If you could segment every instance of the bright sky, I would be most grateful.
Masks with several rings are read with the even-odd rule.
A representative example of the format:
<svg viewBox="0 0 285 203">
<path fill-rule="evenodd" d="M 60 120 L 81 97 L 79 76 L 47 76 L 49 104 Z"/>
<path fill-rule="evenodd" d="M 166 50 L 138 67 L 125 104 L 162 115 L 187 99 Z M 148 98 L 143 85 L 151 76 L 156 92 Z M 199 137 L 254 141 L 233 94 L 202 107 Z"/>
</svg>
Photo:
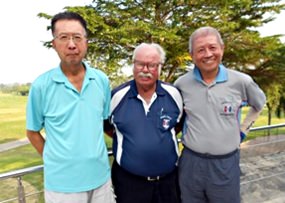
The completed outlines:
<svg viewBox="0 0 285 203">
<path fill-rule="evenodd" d="M 62 11 L 65 6 L 81 6 L 91 4 L 93 0 L 24 0 L 19 0 L 17 1 L 5 1 L 5 6 L 0 6 L 0 16 L 2 29 L 0 33 L 1 45 L 1 64 L 0 71 L 0 84 L 23 83 L 31 82 L 40 74 L 58 65 L 59 61 L 57 54 L 54 50 L 43 47 L 42 41 L 49 41 L 52 37 L 50 32 L 45 29 L 50 24 L 49 20 L 42 19 L 37 17 L 37 14 L 41 12 L 53 15 Z M 278 34 L 285 34 L 285 29 L 282 25 L 285 18 L 285 11 L 283 11 L 281 15 L 278 15 L 276 20 L 259 29 L 263 36 Z M 285 36 L 281 39 L 285 44 Z"/>
<path fill-rule="evenodd" d="M 2 28 L 0 34 L 1 61 L 0 72 L 0 84 L 16 83 L 24 83 L 31 82 L 40 74 L 58 65 L 59 61 L 57 54 L 52 48 L 48 49 L 44 47 L 42 41 L 47 41 L 52 39 L 51 32 L 46 30 L 46 26 L 50 25 L 50 21 L 43 18 L 37 17 L 37 14 L 41 12 L 53 15 L 62 11 L 65 6 L 82 6 L 91 4 L 93 0 L 19 0 L 15 1 L 7 1 L 1 4 L 0 11 L 1 26 Z"/>
</svg>

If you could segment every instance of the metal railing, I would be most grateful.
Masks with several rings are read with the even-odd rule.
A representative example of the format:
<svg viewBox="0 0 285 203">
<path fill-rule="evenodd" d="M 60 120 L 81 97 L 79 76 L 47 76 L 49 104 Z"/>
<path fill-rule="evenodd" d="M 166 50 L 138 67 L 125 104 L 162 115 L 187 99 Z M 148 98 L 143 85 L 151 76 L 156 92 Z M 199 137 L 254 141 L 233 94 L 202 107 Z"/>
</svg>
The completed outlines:
<svg viewBox="0 0 285 203">
<path fill-rule="evenodd" d="M 8 202 L 17 201 L 20 203 L 26 203 L 26 197 L 38 194 L 38 193 L 42 193 L 44 191 L 40 191 L 31 193 L 25 193 L 25 189 L 22 182 L 22 176 L 33 173 L 43 171 L 43 165 L 37 165 L 39 166 L 30 167 L 22 169 L 12 171 L 0 174 L 0 181 L 2 181 L 9 178 L 16 178 L 17 180 L 17 197 L 9 199 L 2 201 L 0 201 L 0 203 L 4 203 Z M 281 124 L 266 126 L 252 128 L 251 127 L 250 132 L 266 130 L 275 129 L 285 127 L 285 123 L 284 123 L 282 124 Z M 285 174 L 285 172 L 281 172 L 274 175 L 274 174 L 270 176 L 261 178 L 258 178 L 254 180 L 247 181 L 243 181 L 242 180 L 241 185 L 247 184 L 251 182 L 262 180 L 276 175 L 281 175 Z M 112 155 L 112 151 L 110 148 L 108 151 L 108 155 L 110 156 Z M 178 142 L 181 142 L 181 139 L 179 139 Z M 252 145 L 253 147 L 256 145 Z"/>
<path fill-rule="evenodd" d="M 281 124 L 269 125 L 265 126 L 255 127 L 250 129 L 250 132 L 263 130 L 274 129 L 278 128 L 285 127 L 285 123 L 283 123 Z"/>
</svg>

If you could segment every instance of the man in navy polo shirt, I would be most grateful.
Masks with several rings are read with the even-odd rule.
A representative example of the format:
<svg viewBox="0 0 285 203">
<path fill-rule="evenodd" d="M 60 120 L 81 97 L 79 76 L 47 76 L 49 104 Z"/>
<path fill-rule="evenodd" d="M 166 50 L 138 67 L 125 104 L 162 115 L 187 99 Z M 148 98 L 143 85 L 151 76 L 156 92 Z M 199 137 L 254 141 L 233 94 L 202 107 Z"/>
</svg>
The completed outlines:
<svg viewBox="0 0 285 203">
<path fill-rule="evenodd" d="M 228 69 L 221 64 L 224 51 L 224 46 L 223 41 L 218 31 L 211 27 L 202 27 L 194 32 L 191 36 L 189 42 L 190 54 L 195 65 L 194 69 L 190 71 L 178 79 L 175 84 L 182 93 L 186 114 L 186 121 L 182 139 L 184 147 L 179 164 L 179 181 L 181 192 L 182 202 L 205 203 L 209 202 L 218 203 L 240 203 L 240 185 L 239 148 L 240 142 L 244 139 L 245 135 L 262 110 L 266 99 L 263 92 L 252 79 L 250 76 L 240 72 Z M 239 125 L 239 109 L 245 103 L 250 106 L 249 112 L 245 119 Z"/>
<path fill-rule="evenodd" d="M 134 50 L 133 59 L 133 73 L 134 79 L 119 86 L 112 91 L 111 108 L 111 115 L 110 120 L 114 127 L 114 131 L 104 128 L 109 135 L 113 135 L 113 147 L 115 159 L 112 168 L 112 179 L 118 203 L 178 203 L 180 198 L 178 187 L 177 173 L 178 147 L 176 138 L 175 127 L 181 118 L 182 110 L 182 99 L 178 90 L 172 85 L 163 82 L 158 79 L 165 59 L 165 52 L 159 45 L 154 43 L 150 44 L 142 43 Z"/>
</svg>

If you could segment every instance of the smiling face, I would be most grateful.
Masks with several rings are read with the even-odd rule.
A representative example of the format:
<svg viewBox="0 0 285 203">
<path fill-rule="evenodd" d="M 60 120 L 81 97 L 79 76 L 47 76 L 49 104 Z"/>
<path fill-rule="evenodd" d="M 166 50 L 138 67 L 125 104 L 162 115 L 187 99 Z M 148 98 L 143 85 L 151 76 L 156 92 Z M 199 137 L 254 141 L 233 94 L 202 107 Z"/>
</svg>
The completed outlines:
<svg viewBox="0 0 285 203">
<path fill-rule="evenodd" d="M 53 48 L 55 49 L 61 60 L 61 64 L 64 65 L 70 66 L 71 65 L 76 65 L 81 64 L 82 60 L 85 56 L 87 52 L 87 49 L 88 45 L 86 37 L 86 33 L 79 21 L 75 20 L 67 20 L 63 19 L 65 20 L 60 20 L 56 22 L 55 26 L 54 37 L 52 44 Z"/>
<path fill-rule="evenodd" d="M 202 75 L 216 75 L 218 71 L 218 67 L 222 60 L 223 55 L 224 51 L 224 46 L 219 42 L 218 38 L 215 34 L 209 33 L 205 34 L 201 33 L 203 34 L 198 35 L 193 39 L 191 55 L 192 58 L 194 63 L 199 69 Z"/>
</svg>

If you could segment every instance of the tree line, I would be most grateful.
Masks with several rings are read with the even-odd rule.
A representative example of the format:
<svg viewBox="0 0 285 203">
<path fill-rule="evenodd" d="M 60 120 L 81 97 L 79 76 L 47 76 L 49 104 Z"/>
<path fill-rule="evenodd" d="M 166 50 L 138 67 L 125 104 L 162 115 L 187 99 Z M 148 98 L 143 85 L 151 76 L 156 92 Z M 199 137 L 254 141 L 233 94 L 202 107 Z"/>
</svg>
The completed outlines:
<svg viewBox="0 0 285 203">
<path fill-rule="evenodd" d="M 29 90 L 31 83 L 22 84 L 16 83 L 12 84 L 0 84 L 0 92 L 5 93 L 11 94 L 9 93 L 11 93 L 23 96 L 27 96 L 29 92 Z"/>
</svg>

